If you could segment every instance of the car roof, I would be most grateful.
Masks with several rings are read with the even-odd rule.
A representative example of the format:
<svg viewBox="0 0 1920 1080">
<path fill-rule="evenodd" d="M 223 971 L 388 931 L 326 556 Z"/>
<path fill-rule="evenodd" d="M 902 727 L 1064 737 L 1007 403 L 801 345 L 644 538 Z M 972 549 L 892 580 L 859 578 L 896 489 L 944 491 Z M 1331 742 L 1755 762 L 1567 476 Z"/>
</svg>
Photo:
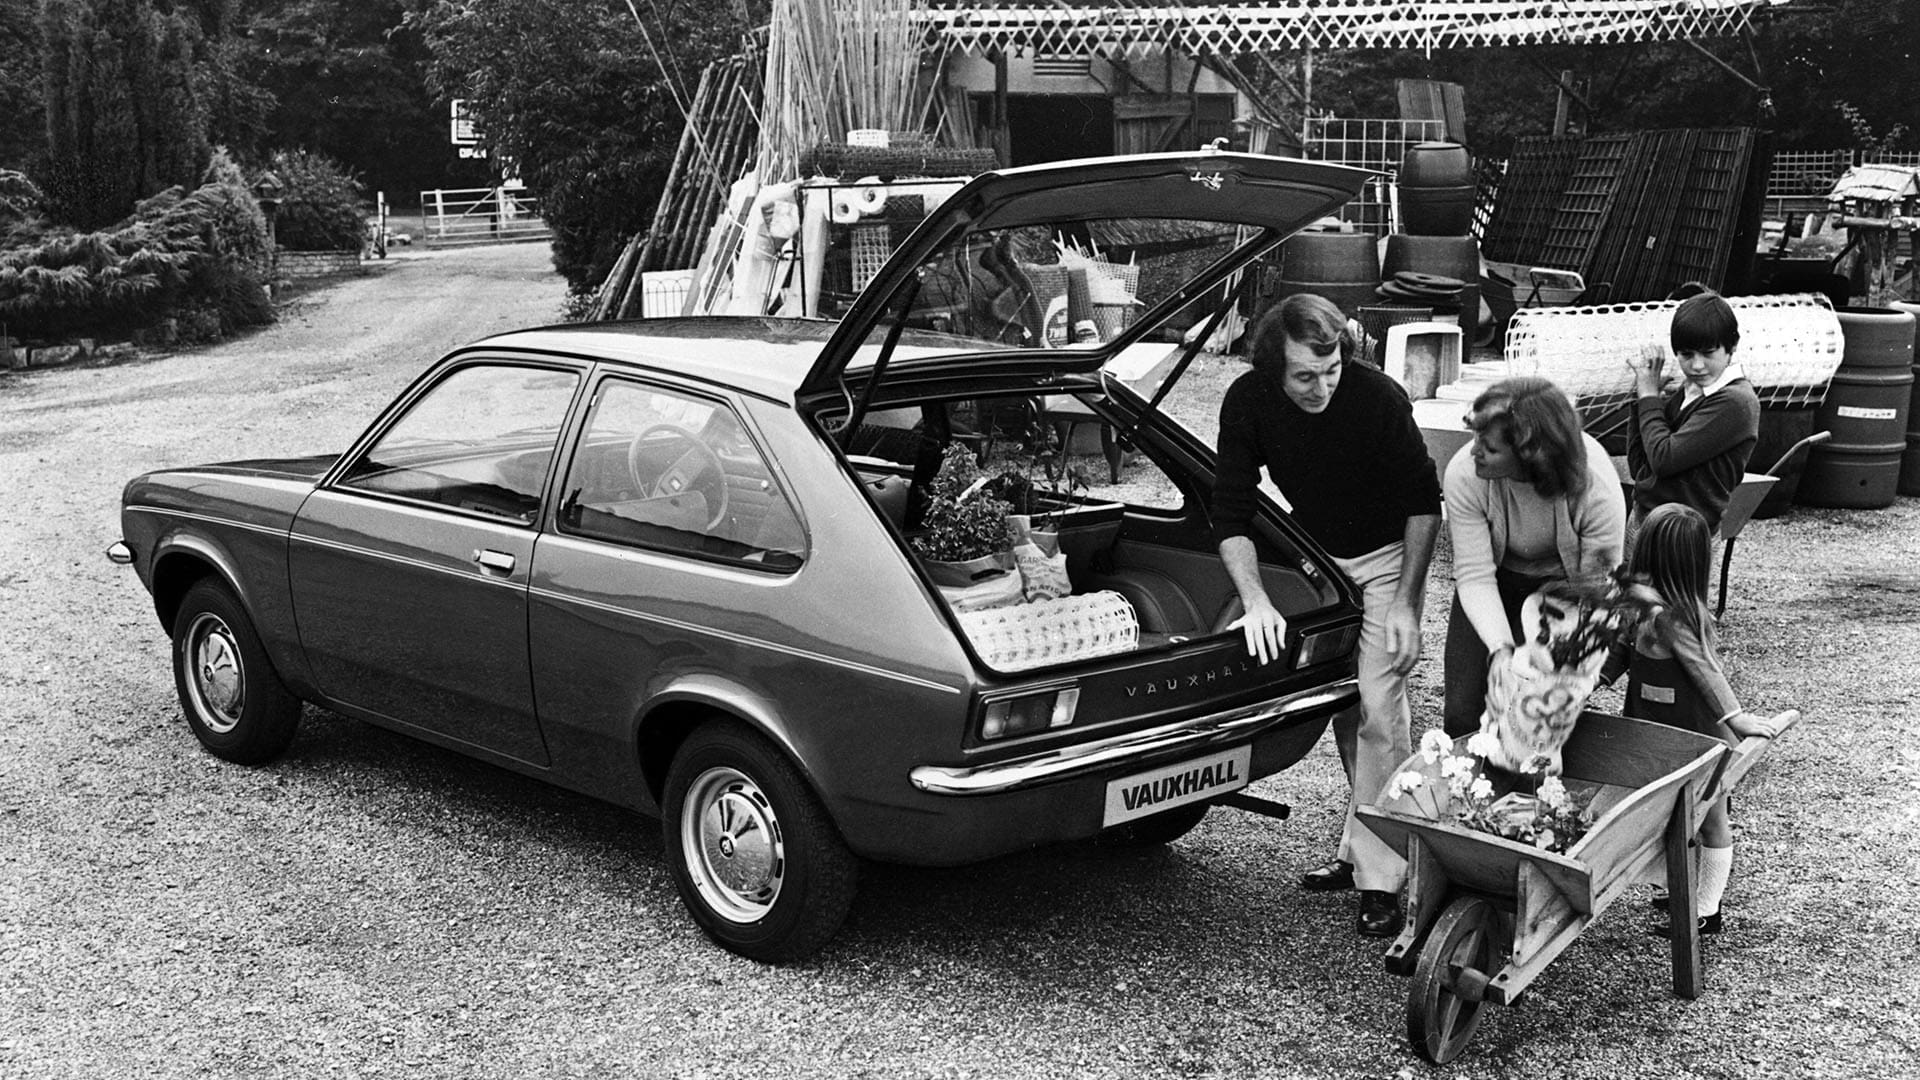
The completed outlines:
<svg viewBox="0 0 1920 1080">
<path fill-rule="evenodd" d="M 834 327 L 829 321 L 752 316 L 701 316 L 553 325 L 504 333 L 471 344 L 466 350 L 510 349 L 562 354 L 690 378 L 789 403 Z"/>
</svg>

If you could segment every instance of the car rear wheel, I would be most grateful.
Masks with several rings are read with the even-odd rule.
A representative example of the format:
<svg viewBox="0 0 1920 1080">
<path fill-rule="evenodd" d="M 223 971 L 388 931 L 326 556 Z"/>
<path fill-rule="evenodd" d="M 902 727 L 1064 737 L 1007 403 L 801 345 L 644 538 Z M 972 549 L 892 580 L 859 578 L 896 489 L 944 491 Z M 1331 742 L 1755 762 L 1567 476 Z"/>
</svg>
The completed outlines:
<svg viewBox="0 0 1920 1080">
<path fill-rule="evenodd" d="M 191 730 L 205 748 L 218 757 L 241 764 L 260 764 L 279 756 L 293 740 L 300 719 L 301 703 L 281 683 L 243 606 L 227 585 L 210 577 L 197 582 L 186 592 L 173 624 L 173 663 L 177 692 Z"/>
<path fill-rule="evenodd" d="M 663 833 L 670 866 L 681 897 L 702 930 L 725 948 L 757 961 L 780 962 L 806 957 L 825 944 L 842 924 L 857 886 L 857 860 L 846 847 L 818 799 L 792 764 L 767 740 L 728 720 L 698 728 L 679 750 L 668 773 L 663 802 Z"/>
<path fill-rule="evenodd" d="M 1100 845 L 1117 848 L 1136 848 L 1163 845 L 1175 841 L 1196 827 L 1210 809 L 1207 803 L 1197 803 L 1179 807 L 1141 819 L 1112 827 L 1100 833 L 1097 839 Z"/>
</svg>

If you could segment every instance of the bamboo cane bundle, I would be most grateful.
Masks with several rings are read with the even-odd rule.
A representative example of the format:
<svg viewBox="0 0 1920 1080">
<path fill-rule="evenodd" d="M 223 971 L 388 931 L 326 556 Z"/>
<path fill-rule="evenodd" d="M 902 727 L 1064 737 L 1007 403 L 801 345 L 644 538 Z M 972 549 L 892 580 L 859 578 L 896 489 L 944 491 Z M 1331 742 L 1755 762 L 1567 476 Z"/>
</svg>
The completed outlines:
<svg viewBox="0 0 1920 1080">
<path fill-rule="evenodd" d="M 755 170 L 765 183 L 794 177 L 802 154 L 820 142 L 845 142 L 848 132 L 859 129 L 922 131 L 936 106 L 935 80 L 922 79 L 921 60 L 927 43 L 912 16 L 927 7 L 923 0 L 775 0 L 769 32 L 765 81 L 768 103 Z"/>
</svg>

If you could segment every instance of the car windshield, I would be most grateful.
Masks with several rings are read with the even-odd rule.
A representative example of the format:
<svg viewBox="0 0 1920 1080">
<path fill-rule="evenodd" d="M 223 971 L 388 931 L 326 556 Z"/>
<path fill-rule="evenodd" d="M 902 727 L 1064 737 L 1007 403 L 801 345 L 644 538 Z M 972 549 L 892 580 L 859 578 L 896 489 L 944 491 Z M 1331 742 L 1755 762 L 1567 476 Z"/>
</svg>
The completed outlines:
<svg viewBox="0 0 1920 1080">
<path fill-rule="evenodd" d="M 1242 244 L 1267 238 L 1263 231 L 1222 222 L 1139 218 L 1115 218 L 997 229 L 963 230 L 919 263 L 919 287 L 906 311 L 890 310 L 867 334 L 851 366 L 871 366 L 896 322 L 913 333 L 904 340 L 899 357 L 1027 349 L 1095 349 L 1139 338 L 1155 324 L 1181 329 L 1200 320 L 1222 296 L 1220 290 L 1195 288 Z"/>
</svg>

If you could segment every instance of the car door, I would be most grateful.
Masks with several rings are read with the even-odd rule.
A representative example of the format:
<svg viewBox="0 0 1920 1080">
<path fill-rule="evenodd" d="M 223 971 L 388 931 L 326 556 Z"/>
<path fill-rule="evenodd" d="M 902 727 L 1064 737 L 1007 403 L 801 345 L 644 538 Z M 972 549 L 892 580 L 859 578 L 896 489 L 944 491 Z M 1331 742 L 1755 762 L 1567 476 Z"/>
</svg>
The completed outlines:
<svg viewBox="0 0 1920 1080">
<path fill-rule="evenodd" d="M 531 764 L 547 765 L 547 750 L 534 712 L 528 646 L 528 585 L 541 508 L 560 434 L 582 377 L 579 369 L 553 364 L 488 359 L 450 364 L 350 455 L 304 503 L 290 535 L 289 572 L 297 628 L 320 690 L 337 703 Z"/>
<path fill-rule="evenodd" d="M 792 615 L 785 587 L 807 558 L 807 536 L 777 471 L 732 405 L 724 399 L 612 373 L 595 386 L 564 469 L 552 531 L 542 538 L 534 572 L 531 617 L 536 696 L 546 730 L 554 736 L 555 769 L 594 789 L 619 790 L 633 756 L 623 741 L 635 715 L 660 686 L 689 675 L 749 681 L 766 678 L 767 665 L 791 665 Z"/>
</svg>

